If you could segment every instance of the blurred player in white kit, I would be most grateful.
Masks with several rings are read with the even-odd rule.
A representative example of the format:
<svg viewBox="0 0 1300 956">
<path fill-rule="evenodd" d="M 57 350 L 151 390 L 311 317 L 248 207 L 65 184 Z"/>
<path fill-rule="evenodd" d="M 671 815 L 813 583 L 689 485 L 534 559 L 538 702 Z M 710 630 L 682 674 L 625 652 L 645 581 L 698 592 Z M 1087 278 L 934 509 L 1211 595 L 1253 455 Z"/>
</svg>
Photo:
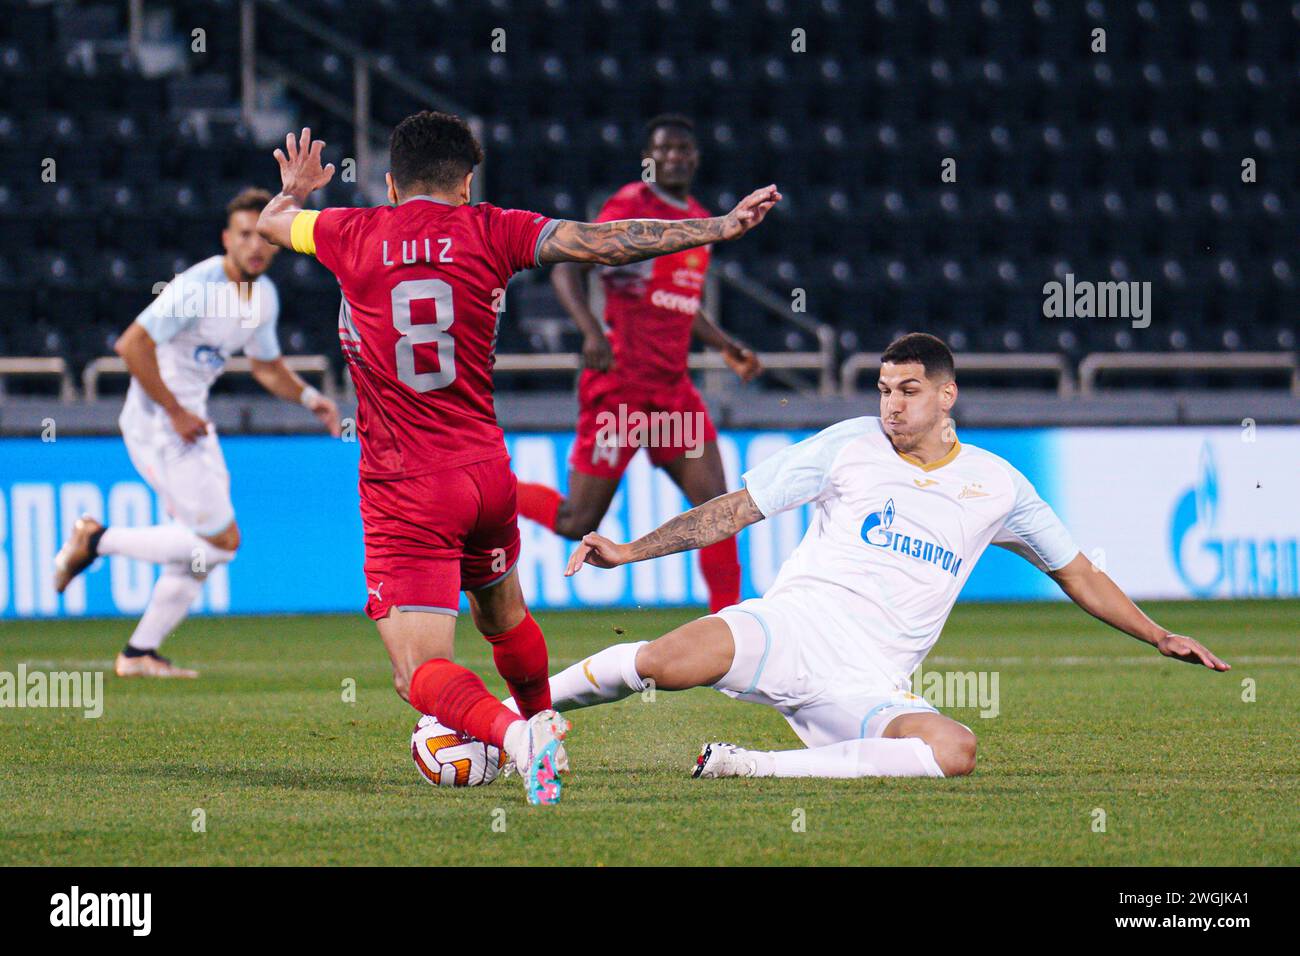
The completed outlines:
<svg viewBox="0 0 1300 956">
<path fill-rule="evenodd" d="M 563 710 L 624 698 L 652 683 L 658 691 L 710 686 L 736 699 L 766 704 L 780 711 L 807 748 L 763 753 L 716 741 L 705 745 L 692 772 L 695 777 L 766 776 L 790 777 L 949 776 L 969 774 L 975 766 L 975 733 L 910 691 L 910 677 L 935 642 L 971 570 L 989 543 L 1013 550 L 1050 575 L 1073 601 L 1090 614 L 1173 658 L 1224 672 L 1229 667 L 1193 639 L 1169 632 L 1148 618 L 1109 577 L 1083 555 L 1057 516 L 1019 471 L 998 456 L 959 441 L 948 417 L 957 397 L 954 360 L 945 343 L 933 336 L 915 332 L 896 341 L 883 353 L 879 380 L 880 416 L 845 420 L 772 456 L 743 475 L 744 489 L 708 501 L 628 545 L 589 533 L 571 558 L 565 573 L 574 574 L 584 562 L 606 568 L 709 545 L 767 517 L 813 503 L 811 526 L 767 593 L 686 624 L 658 640 L 612 646 L 551 677 L 552 704 Z"/>
<path fill-rule="evenodd" d="M 93 516 L 80 517 L 55 559 L 55 586 L 59 594 L 100 555 L 121 555 L 162 565 L 147 608 L 114 666 L 118 676 L 194 678 L 198 672 L 176 666 L 157 652 L 163 641 L 183 621 L 213 567 L 233 560 L 241 542 L 230 494 L 230 479 L 213 424 L 206 419 L 207 396 L 229 357 L 242 350 L 252 361 L 254 378 L 272 395 L 307 406 L 335 437 L 341 432 L 336 405 L 305 382 L 284 362 L 277 340 L 278 294 L 265 272 L 278 250 L 255 232 L 259 214 L 271 197 L 264 189 L 244 189 L 229 203 L 222 238 L 225 253 L 199 262 L 175 278 L 118 338 L 115 348 L 133 376 L 119 423 L 133 465 L 162 501 L 174 523 L 143 527 L 105 527 Z"/>
</svg>

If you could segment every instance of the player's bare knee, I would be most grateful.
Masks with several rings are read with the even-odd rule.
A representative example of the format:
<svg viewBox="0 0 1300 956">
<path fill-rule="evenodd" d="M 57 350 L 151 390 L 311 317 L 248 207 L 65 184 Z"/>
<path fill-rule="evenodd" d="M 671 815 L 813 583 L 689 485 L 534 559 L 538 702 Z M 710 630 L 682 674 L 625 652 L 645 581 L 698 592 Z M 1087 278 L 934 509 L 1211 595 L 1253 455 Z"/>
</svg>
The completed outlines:
<svg viewBox="0 0 1300 956">
<path fill-rule="evenodd" d="M 472 619 L 479 632 L 488 638 L 511 630 L 520 624 L 529 612 L 516 574 L 512 569 L 503 579 L 485 588 L 469 592 L 469 603 Z"/>
<path fill-rule="evenodd" d="M 645 681 L 653 681 L 656 685 L 664 683 L 664 670 L 668 662 L 669 655 L 665 651 L 662 638 L 644 644 L 638 649 L 635 660 L 636 673 Z"/>
<path fill-rule="evenodd" d="M 581 539 L 587 532 L 582 530 L 577 530 L 581 527 L 578 523 L 571 521 L 562 519 L 557 515 L 554 531 L 557 535 L 571 541 L 576 541 Z"/>
<path fill-rule="evenodd" d="M 403 701 L 409 702 L 410 698 L 410 675 L 398 670 L 394 670 L 393 675 L 394 687 L 397 694 Z"/>
<path fill-rule="evenodd" d="M 975 768 L 976 762 L 977 742 L 974 733 L 959 724 L 951 728 L 947 728 L 929 742 L 936 761 L 946 777 L 970 775 Z"/>
<path fill-rule="evenodd" d="M 480 633 L 489 638 L 513 629 L 523 620 L 527 613 L 526 606 L 486 605 L 471 604 L 471 611 L 473 622 Z"/>
<path fill-rule="evenodd" d="M 680 629 L 640 647 L 635 658 L 636 671 L 644 681 L 653 681 L 656 686 L 667 691 L 714 684 L 730 670 L 733 656 L 731 639 L 729 633 L 725 642 L 715 640 L 709 632 L 700 632 L 697 627 L 708 619 L 702 619 L 684 627 L 693 629 L 685 633 Z"/>
<path fill-rule="evenodd" d="M 569 540 L 579 540 L 586 534 L 597 529 L 603 515 L 597 514 L 591 509 L 579 507 L 573 508 L 569 507 L 569 499 L 566 499 L 557 512 L 555 522 L 555 533 Z"/>
</svg>

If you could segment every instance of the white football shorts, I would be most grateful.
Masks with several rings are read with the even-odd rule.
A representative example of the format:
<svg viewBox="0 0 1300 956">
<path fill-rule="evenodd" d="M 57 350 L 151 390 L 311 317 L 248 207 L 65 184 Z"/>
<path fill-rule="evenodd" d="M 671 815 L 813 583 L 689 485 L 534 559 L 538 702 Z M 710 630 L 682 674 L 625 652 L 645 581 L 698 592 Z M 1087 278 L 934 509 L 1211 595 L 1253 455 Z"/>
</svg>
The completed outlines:
<svg viewBox="0 0 1300 956">
<path fill-rule="evenodd" d="M 221 532 L 231 524 L 235 515 L 230 493 L 230 477 L 214 428 L 197 441 L 188 444 L 182 441 L 165 419 L 133 401 L 127 401 L 119 420 L 125 443 L 133 465 L 162 501 L 166 510 L 173 518 L 199 535 L 210 536 Z"/>
<path fill-rule="evenodd" d="M 815 747 L 855 739 L 879 737 L 894 718 L 906 712 L 938 712 L 932 705 L 892 679 L 864 653 L 853 653 L 853 636 L 842 634 L 826 615 L 787 600 L 755 598 L 721 610 L 716 616 L 727 622 L 736 645 L 732 669 L 713 687 L 735 699 L 765 704 L 779 710 L 806 746 Z"/>
</svg>

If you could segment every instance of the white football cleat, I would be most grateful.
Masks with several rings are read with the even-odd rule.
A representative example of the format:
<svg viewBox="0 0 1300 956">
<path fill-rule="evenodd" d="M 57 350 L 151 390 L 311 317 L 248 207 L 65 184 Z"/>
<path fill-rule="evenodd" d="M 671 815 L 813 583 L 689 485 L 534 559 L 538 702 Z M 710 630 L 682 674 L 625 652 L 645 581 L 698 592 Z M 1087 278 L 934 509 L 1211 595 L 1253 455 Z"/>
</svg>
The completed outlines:
<svg viewBox="0 0 1300 956">
<path fill-rule="evenodd" d="M 54 584 L 57 593 L 62 594 L 73 580 L 94 562 L 98 555 L 92 543 L 97 540 L 96 533 L 103 533 L 104 527 L 99 521 L 88 515 L 84 515 L 75 521 L 70 535 L 55 556 L 54 563 Z"/>
<path fill-rule="evenodd" d="M 153 652 L 130 658 L 119 652 L 115 661 L 115 673 L 120 677 L 142 677 L 192 679 L 199 677 L 198 671 L 177 666 L 168 659 Z"/>
<path fill-rule="evenodd" d="M 712 742 L 704 745 L 692 773 L 692 778 L 754 777 L 757 772 L 757 762 L 752 753 L 733 744 L 722 742 Z"/>
<path fill-rule="evenodd" d="M 560 802 L 562 788 L 561 773 L 569 772 L 569 762 L 563 742 L 572 724 L 551 708 L 534 714 L 521 728 L 517 721 L 507 735 L 516 746 L 507 749 L 515 770 L 523 777 L 528 803 L 535 805 L 554 805 Z"/>
</svg>

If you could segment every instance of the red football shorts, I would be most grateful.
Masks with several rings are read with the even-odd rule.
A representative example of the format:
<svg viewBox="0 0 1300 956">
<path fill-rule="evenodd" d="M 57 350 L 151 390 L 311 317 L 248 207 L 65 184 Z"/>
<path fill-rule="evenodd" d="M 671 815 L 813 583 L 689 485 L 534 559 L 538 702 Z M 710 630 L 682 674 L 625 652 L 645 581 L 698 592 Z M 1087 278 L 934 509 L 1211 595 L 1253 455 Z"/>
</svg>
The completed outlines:
<svg viewBox="0 0 1300 956">
<path fill-rule="evenodd" d="M 647 448 L 654 466 L 663 466 L 717 439 L 717 433 L 705 403 L 689 378 L 683 376 L 679 381 L 658 385 L 625 382 L 613 374 L 587 370 L 580 376 L 578 392 L 580 409 L 570 466 L 576 471 L 594 476 L 618 480 L 640 448 Z"/>
<path fill-rule="evenodd" d="M 457 614 L 461 590 L 477 590 L 501 581 L 515 565 L 520 551 L 516 504 L 516 479 L 507 456 L 408 478 L 389 480 L 361 480 L 359 486 L 365 548 L 364 570 L 369 597 L 365 611 L 375 621 L 384 618 L 392 608 Z"/>
</svg>

